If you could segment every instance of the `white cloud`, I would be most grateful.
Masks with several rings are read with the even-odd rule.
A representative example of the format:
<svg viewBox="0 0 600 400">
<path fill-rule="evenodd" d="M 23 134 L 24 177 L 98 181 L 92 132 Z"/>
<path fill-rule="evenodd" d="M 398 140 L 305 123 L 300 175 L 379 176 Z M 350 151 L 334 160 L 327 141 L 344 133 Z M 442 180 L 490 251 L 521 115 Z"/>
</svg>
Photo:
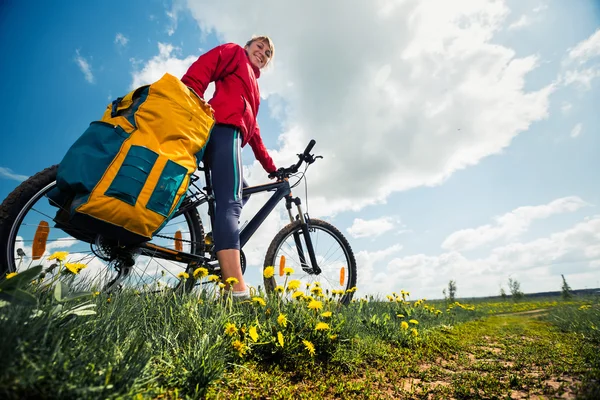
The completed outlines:
<svg viewBox="0 0 600 400">
<path fill-rule="evenodd" d="M 564 114 L 568 114 L 572 108 L 572 104 L 568 102 L 563 102 L 561 106 L 561 112 Z"/>
<path fill-rule="evenodd" d="M 189 67 L 197 58 L 197 56 L 189 56 L 184 59 L 179 59 L 173 54 L 179 52 L 179 48 L 175 47 L 170 44 L 158 43 L 159 54 L 144 64 L 141 70 L 135 70 L 133 74 L 133 79 L 131 88 L 136 88 L 143 85 L 152 83 L 160 79 L 167 72 L 179 78 L 183 76 Z M 135 66 L 139 65 L 139 61 L 132 60 Z"/>
<path fill-rule="evenodd" d="M 562 76 L 562 81 L 565 86 L 576 84 L 582 89 L 586 90 L 590 90 L 592 85 L 592 81 L 600 76 L 600 62 L 590 66 L 589 62 L 600 55 L 600 28 L 592 34 L 592 35 L 578 43 L 573 48 L 569 49 L 567 54 L 563 61 L 563 67 L 571 69 L 565 71 Z M 587 67 L 582 66 L 587 63 Z"/>
<path fill-rule="evenodd" d="M 574 127 L 571 131 L 570 135 L 572 138 L 576 138 L 577 137 L 581 134 L 582 128 L 582 124 L 580 123 L 574 126 Z"/>
<path fill-rule="evenodd" d="M 596 285 L 600 271 L 600 216 L 590 217 L 568 229 L 538 239 L 523 243 L 513 243 L 493 249 L 487 257 L 474 259 L 468 258 L 456 251 L 450 251 L 436 256 L 421 254 L 417 254 L 393 259 L 373 276 L 371 267 L 368 278 L 363 280 L 359 289 L 363 293 L 374 293 L 387 294 L 401 289 L 408 290 L 416 297 L 440 298 L 444 287 L 450 279 L 456 279 L 458 288 L 458 295 L 462 297 L 491 295 L 498 292 L 499 284 L 505 284 L 509 275 L 521 281 L 523 291 L 535 292 L 550 290 L 560 290 L 561 281 L 560 274 L 565 274 L 571 286 L 575 288 L 582 288 Z M 362 273 L 359 268 L 359 279 Z"/>
<path fill-rule="evenodd" d="M 354 219 L 352 226 L 347 229 L 347 231 L 352 237 L 357 238 L 369 237 L 374 238 L 392 230 L 398 222 L 388 216 L 371 220 L 364 220 L 360 218 Z"/>
<path fill-rule="evenodd" d="M 518 20 L 510 24 L 507 29 L 510 30 L 518 30 L 528 26 L 531 25 L 531 21 L 526 15 L 522 15 Z"/>
<path fill-rule="evenodd" d="M 222 40 L 242 43 L 254 33 L 268 33 L 274 39 L 277 50 L 273 68 L 265 72 L 260 80 L 263 98 L 276 94 L 286 105 L 281 122 L 285 129 L 281 136 L 279 150 L 271 152 L 278 166 L 290 163 L 311 137 L 317 140 L 316 152 L 326 157 L 313 167 L 327 174 L 311 175 L 311 201 L 317 214 L 333 214 L 345 210 L 358 210 L 367 205 L 383 203 L 390 193 L 425 185 L 438 185 L 458 170 L 474 165 L 487 156 L 501 152 L 519 133 L 527 130 L 532 123 L 547 117 L 549 95 L 555 90 L 552 84 L 537 91 L 525 92 L 525 76 L 536 68 L 538 61 L 535 56 L 517 58 L 513 50 L 493 42 L 495 33 L 502 29 L 509 11 L 501 1 L 466 0 L 449 3 L 409 1 L 395 2 L 384 0 L 347 6 L 346 2 L 338 0 L 323 8 L 322 2 L 283 3 L 272 0 L 262 4 L 270 13 L 255 13 L 253 4 L 242 1 L 221 2 L 203 1 L 187 1 L 203 33 L 214 31 Z"/>
<path fill-rule="evenodd" d="M 573 62 L 577 63 L 582 64 L 586 62 L 595 57 L 600 56 L 600 29 L 597 29 L 591 36 L 584 40 L 580 42 L 574 47 L 570 49 L 567 56 L 567 60 Z"/>
<path fill-rule="evenodd" d="M 91 66 L 89 62 L 82 56 L 80 54 L 79 50 L 76 50 L 76 54 L 75 61 L 83 73 L 86 80 L 90 83 L 94 83 L 94 77 L 93 75 Z"/>
<path fill-rule="evenodd" d="M 545 205 L 531 206 L 526 206 L 520 207 L 510 212 L 495 218 L 495 223 L 483 225 L 476 228 L 465 229 L 454 232 L 447 237 L 442 244 L 442 248 L 448 250 L 461 251 L 470 250 L 501 240 L 509 240 L 517 237 L 528 230 L 534 220 L 547 218 L 553 215 L 562 213 L 573 212 L 589 204 L 575 196 L 571 196 L 557 199 Z"/>
<path fill-rule="evenodd" d="M 126 37 L 121 33 L 117 33 L 117 34 L 115 38 L 114 43 L 124 47 L 125 46 L 126 46 L 129 40 L 127 37 Z"/>
<path fill-rule="evenodd" d="M 0 177 L 3 178 L 15 180 L 19 181 L 23 181 L 29 178 L 28 176 L 19 174 L 15 174 L 11 169 L 4 167 L 0 167 Z"/>
</svg>

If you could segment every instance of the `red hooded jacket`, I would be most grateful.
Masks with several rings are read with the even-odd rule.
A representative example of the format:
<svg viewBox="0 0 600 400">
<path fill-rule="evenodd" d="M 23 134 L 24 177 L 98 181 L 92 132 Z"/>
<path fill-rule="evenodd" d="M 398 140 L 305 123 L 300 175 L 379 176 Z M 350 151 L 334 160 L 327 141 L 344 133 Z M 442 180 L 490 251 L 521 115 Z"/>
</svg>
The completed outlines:
<svg viewBox="0 0 600 400">
<path fill-rule="evenodd" d="M 242 147 L 249 143 L 256 158 L 267 172 L 274 172 L 276 168 L 263 143 L 256 117 L 259 109 L 260 95 L 257 80 L 260 75 L 260 70 L 251 63 L 245 49 L 236 44 L 229 43 L 218 46 L 199 57 L 190 67 L 181 80 L 185 84 L 190 87 L 202 98 L 209 83 L 215 81 L 215 91 L 213 97 L 209 102 L 213 109 L 216 123 L 233 125 L 241 129 L 242 136 Z"/>
</svg>

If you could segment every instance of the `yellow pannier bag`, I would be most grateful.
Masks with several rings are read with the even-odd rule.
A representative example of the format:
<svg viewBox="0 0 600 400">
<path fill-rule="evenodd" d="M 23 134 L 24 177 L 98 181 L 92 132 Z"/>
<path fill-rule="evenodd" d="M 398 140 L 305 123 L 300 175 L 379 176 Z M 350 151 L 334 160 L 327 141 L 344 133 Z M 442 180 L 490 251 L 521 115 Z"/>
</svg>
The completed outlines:
<svg viewBox="0 0 600 400">
<path fill-rule="evenodd" d="M 57 177 L 57 188 L 49 194 L 52 203 L 69 211 L 69 224 L 75 227 L 112 237 L 123 242 L 137 242 L 151 239 L 153 235 L 164 226 L 182 201 L 189 186 L 190 176 L 196 169 L 214 124 L 213 112 L 210 106 L 177 78 L 166 73 L 161 79 L 150 85 L 140 87 L 109 104 L 101 120 L 92 122 L 84 134 L 73 144 L 59 165 Z"/>
</svg>

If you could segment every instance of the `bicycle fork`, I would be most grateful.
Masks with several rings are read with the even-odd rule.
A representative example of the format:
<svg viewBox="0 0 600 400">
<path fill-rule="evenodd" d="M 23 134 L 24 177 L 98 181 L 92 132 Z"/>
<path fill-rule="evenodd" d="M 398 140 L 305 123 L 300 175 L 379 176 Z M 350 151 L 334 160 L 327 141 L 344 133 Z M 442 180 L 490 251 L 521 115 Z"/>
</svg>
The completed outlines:
<svg viewBox="0 0 600 400">
<path fill-rule="evenodd" d="M 318 265 L 312 241 L 310 235 L 310 228 L 309 223 L 310 219 L 308 215 L 303 213 L 301 206 L 301 201 L 299 197 L 293 198 L 292 199 L 291 194 L 286 197 L 286 207 L 291 223 L 295 222 L 291 209 L 292 209 L 292 202 L 296 205 L 298 212 L 297 218 L 300 220 L 301 231 L 304 239 L 312 267 L 307 262 L 299 231 L 298 230 L 294 231 L 293 236 L 296 247 L 302 268 L 306 273 L 319 275 L 322 271 Z"/>
</svg>

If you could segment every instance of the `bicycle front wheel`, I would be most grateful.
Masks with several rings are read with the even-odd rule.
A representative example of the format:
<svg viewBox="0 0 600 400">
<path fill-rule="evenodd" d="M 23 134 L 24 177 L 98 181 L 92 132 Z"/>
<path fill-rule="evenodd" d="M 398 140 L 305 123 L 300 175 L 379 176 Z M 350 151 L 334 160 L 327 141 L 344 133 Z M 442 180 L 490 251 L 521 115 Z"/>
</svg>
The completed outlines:
<svg viewBox="0 0 600 400">
<path fill-rule="evenodd" d="M 352 250 L 347 240 L 340 231 L 328 222 L 317 219 L 309 219 L 309 233 L 318 265 L 321 270 L 320 274 L 315 274 L 312 268 L 301 222 L 297 221 L 286 226 L 275 236 L 268 249 L 263 268 L 274 267 L 274 275 L 270 278 L 264 278 L 264 282 L 267 292 L 272 292 L 276 290 L 284 290 L 287 296 L 291 296 L 293 291 L 287 289 L 287 285 L 296 280 L 300 282 L 299 290 L 312 295 L 319 293 L 319 287 L 324 295 L 335 295 L 344 305 L 351 301 L 356 283 L 357 275 L 356 261 Z"/>
<path fill-rule="evenodd" d="M 99 237 L 88 242 L 77 239 L 67 232 L 56 227 L 55 222 L 57 208 L 52 205 L 47 195 L 56 185 L 57 166 L 55 165 L 33 176 L 21 184 L 7 197 L 0 207 L 0 274 L 22 271 L 36 265 L 43 265 L 47 279 L 56 274 L 70 276 L 71 282 L 78 286 L 101 291 L 111 291 L 115 289 L 128 287 L 145 292 L 180 287 L 185 275 L 187 264 L 167 260 L 145 255 L 136 248 L 127 249 L 130 262 L 126 265 L 119 264 L 118 260 L 111 258 L 111 243 Z M 202 224 L 196 209 L 191 208 L 167 223 L 152 242 L 159 246 L 199 255 L 204 249 Z M 71 233 L 79 228 L 68 226 L 68 222 L 61 221 L 62 226 Z M 72 271 L 64 266 L 68 263 L 79 265 Z M 190 290 L 192 285 L 185 285 L 185 290 Z"/>
</svg>

